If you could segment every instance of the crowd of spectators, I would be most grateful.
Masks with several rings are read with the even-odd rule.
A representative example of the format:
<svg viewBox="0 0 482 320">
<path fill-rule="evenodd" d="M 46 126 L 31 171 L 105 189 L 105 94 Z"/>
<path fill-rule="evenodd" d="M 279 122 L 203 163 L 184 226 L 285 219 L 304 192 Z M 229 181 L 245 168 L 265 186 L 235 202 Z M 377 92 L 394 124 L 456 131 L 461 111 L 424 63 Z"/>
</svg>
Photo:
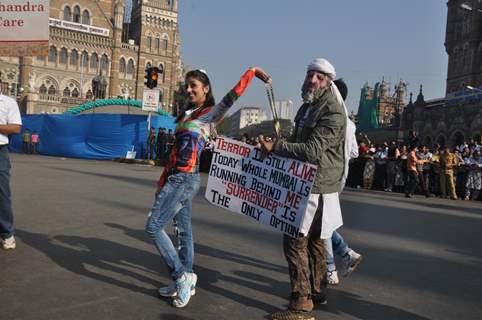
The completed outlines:
<svg viewBox="0 0 482 320">
<path fill-rule="evenodd" d="M 481 200 L 482 178 L 482 143 L 473 139 L 451 148 L 436 144 L 432 147 L 420 144 L 414 136 L 402 144 L 395 141 L 374 146 L 365 135 L 359 143 L 359 157 L 350 161 L 350 168 L 347 183 L 348 187 L 404 193 L 406 197 L 410 198 L 417 194 L 432 197 L 436 196 L 456 200 Z M 159 160 L 162 166 L 174 143 L 174 137 L 171 132 L 166 133 L 162 127 L 156 137 L 152 131 L 148 140 L 151 145 L 148 150 L 153 152 L 152 159 Z M 205 172 L 209 171 L 215 139 L 209 139 L 201 156 L 200 172 Z M 271 141 L 271 137 L 262 135 L 252 136 L 244 133 L 239 140 L 259 148 L 261 139 Z"/>
<path fill-rule="evenodd" d="M 467 200 L 480 200 L 480 192 L 482 185 L 482 142 L 471 140 L 451 148 L 435 144 L 432 148 L 419 144 L 417 140 L 410 140 L 404 143 L 393 142 L 374 145 L 367 141 L 359 141 L 359 157 L 351 161 L 347 185 L 354 188 L 360 188 L 376 190 L 382 190 L 388 192 L 403 192 L 408 199 L 418 193 L 427 197 L 437 196 L 443 198 Z"/>
</svg>

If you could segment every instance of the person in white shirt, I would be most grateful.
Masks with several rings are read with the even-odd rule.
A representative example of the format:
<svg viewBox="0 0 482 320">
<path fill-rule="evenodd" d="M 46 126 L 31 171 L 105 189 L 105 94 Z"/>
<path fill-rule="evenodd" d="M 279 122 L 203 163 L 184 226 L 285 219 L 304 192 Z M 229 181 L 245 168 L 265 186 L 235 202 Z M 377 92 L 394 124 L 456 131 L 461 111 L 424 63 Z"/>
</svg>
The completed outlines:
<svg viewBox="0 0 482 320">
<path fill-rule="evenodd" d="M 465 194 L 464 200 L 470 200 L 472 194 L 472 200 L 477 200 L 479 196 L 480 192 L 482 188 L 482 157 L 480 151 L 474 151 L 472 157 L 468 158 L 465 164 L 467 168 L 468 172 L 465 188 L 466 189 Z"/>
<path fill-rule="evenodd" d="M 20 133 L 22 122 L 17 102 L 13 99 L 0 93 L 0 238 L 3 249 L 14 249 L 16 245 L 14 234 L 13 221 L 13 213 L 11 205 L 10 178 L 10 163 L 8 151 L 9 135 Z"/>
</svg>

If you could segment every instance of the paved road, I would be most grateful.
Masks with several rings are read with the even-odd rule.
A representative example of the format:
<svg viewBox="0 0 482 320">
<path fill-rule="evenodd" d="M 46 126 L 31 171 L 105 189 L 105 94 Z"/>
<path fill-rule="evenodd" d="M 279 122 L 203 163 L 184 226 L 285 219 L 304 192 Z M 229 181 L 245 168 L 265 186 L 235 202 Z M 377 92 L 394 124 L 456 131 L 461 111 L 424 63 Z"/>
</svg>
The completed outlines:
<svg viewBox="0 0 482 320">
<path fill-rule="evenodd" d="M 154 185 L 161 169 L 147 166 L 13 154 L 12 184 L 18 243 L 18 249 L 10 252 L 0 251 L 0 279 L 1 319 L 69 320 L 86 319 L 176 319 L 183 320 L 206 319 L 263 319 L 269 313 L 286 306 L 289 289 L 287 270 L 281 247 L 281 236 L 246 218 L 210 205 L 203 199 L 204 187 L 195 199 L 193 218 L 196 254 L 195 268 L 200 278 L 197 294 L 185 310 L 172 309 L 167 300 L 157 298 L 156 288 L 168 282 L 167 272 L 153 246 L 143 230 L 147 212 L 153 200 Z M 419 198 L 408 200 L 397 194 L 346 190 L 342 204 L 346 226 L 342 232 L 352 247 L 365 255 L 365 261 L 355 273 L 329 292 L 329 305 L 316 310 L 317 319 L 424 320 L 482 319 L 482 203 Z M 203 175 L 203 187 L 207 179 Z"/>
</svg>

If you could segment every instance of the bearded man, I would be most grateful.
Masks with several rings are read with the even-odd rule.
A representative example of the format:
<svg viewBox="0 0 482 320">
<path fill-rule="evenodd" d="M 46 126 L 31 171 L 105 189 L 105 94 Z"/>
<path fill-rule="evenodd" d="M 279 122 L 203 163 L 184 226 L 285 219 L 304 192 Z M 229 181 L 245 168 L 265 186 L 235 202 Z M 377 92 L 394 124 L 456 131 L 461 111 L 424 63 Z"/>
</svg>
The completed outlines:
<svg viewBox="0 0 482 320">
<path fill-rule="evenodd" d="M 316 175 L 312 188 L 305 215 L 301 224 L 300 233 L 296 239 L 284 234 L 283 243 L 284 253 L 288 264 L 291 287 L 291 296 L 288 310 L 272 313 L 271 318 L 275 320 L 308 319 L 314 319 L 312 312 L 315 303 L 326 304 L 326 262 L 323 239 L 331 238 L 331 233 L 342 224 L 338 195 L 342 188 L 347 174 L 345 159 L 350 158 L 347 135 L 347 113 L 341 95 L 333 81 L 336 76 L 335 68 L 326 59 L 317 58 L 308 65 L 307 72 L 302 88 L 303 103 L 295 118 L 295 129 L 293 135 L 288 141 L 262 142 L 262 148 L 267 152 L 273 152 L 277 155 L 292 158 L 317 165 Z"/>
</svg>

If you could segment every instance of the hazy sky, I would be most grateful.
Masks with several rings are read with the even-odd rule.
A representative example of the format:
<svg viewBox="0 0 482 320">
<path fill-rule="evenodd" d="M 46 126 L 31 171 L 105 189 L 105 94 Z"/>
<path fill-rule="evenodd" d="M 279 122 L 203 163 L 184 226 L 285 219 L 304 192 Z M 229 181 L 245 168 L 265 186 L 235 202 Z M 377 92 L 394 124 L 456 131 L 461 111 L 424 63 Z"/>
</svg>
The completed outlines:
<svg viewBox="0 0 482 320">
<path fill-rule="evenodd" d="M 247 0 L 239 1 L 217 0 L 180 0 L 179 17 L 183 62 L 191 67 L 206 69 L 212 81 L 215 97 L 217 101 L 234 85 L 247 67 L 253 65 L 261 66 L 272 75 L 275 99 L 292 99 L 296 110 L 301 103 L 300 90 L 306 71 L 306 66 L 314 57 L 325 57 L 335 66 L 338 76 L 345 79 L 349 88 L 347 108 L 357 111 L 361 88 L 366 81 L 372 86 L 383 77 L 391 82 L 391 88 L 401 78 L 408 83 L 408 91 L 418 95 L 419 85 L 423 83 L 425 100 L 444 96 L 448 59 L 444 47 L 447 8 L 445 0 L 341 0 L 337 1 L 319 0 Z M 268 109 L 268 101 L 262 83 L 255 80 L 242 97 L 236 103 L 235 108 L 246 106 L 259 106 Z"/>
</svg>

